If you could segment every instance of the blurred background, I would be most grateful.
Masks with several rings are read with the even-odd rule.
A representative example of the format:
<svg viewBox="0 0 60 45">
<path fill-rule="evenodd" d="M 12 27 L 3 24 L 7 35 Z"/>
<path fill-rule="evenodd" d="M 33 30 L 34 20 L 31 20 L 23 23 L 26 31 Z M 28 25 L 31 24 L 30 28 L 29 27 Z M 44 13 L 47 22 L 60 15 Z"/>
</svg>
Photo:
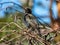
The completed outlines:
<svg viewBox="0 0 60 45">
<path fill-rule="evenodd" d="M 60 44 L 60 33 L 58 33 L 56 34 L 56 32 L 53 32 L 53 33 L 51 32 L 51 33 L 47 33 L 49 29 L 50 30 L 50 28 L 49 27 L 46 27 L 44 25 L 43 26 L 39 26 L 40 28 L 37 29 L 33 29 L 36 28 L 36 27 L 31 26 L 30 28 L 26 27 L 25 23 L 24 23 L 24 19 L 23 18 L 24 18 L 24 13 L 19 13 L 19 12 L 17 12 L 13 14 L 9 14 L 9 16 L 7 16 L 5 18 L 0 18 L 0 45 L 46 45 L 47 44 L 47 45 L 59 45 Z M 33 0 L 20 0 L 22 4 L 22 6 L 25 8 L 28 7 L 31 8 L 33 4 L 33 2 L 32 2 Z M 39 35 L 39 33 L 38 33 L 39 31 L 38 30 L 42 30 L 41 35 Z M 33 20 L 33 18 L 35 19 L 34 16 L 32 16 L 33 18 L 30 19 Z M 37 25 L 34 25 L 34 26 L 37 26 Z M 28 16 L 27 19 L 28 19 Z M 35 23 L 32 23 L 35 24 Z M 28 4 L 30 4 L 28 5 Z M 41 35 L 43 35 L 41 36 Z M 8 14 L 7 14 L 8 15 Z M 30 21 L 30 20 L 29 20 Z M 31 21 L 32 22 L 32 21 Z M 47 34 L 46 34 L 47 33 Z"/>
</svg>

